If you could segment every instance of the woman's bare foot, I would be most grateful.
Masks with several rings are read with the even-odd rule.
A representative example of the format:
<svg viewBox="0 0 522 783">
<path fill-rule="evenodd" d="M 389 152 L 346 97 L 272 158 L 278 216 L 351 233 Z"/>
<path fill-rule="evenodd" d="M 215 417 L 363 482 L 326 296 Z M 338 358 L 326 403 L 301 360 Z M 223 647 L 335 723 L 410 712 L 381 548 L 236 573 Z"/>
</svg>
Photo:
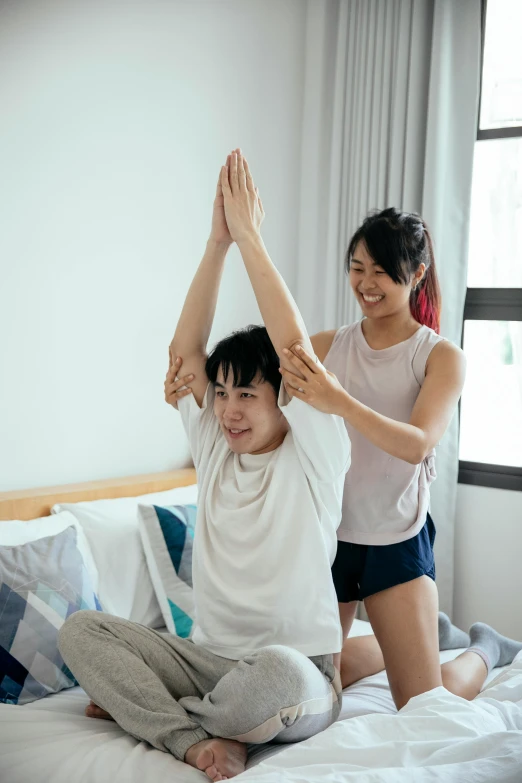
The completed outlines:
<svg viewBox="0 0 522 783">
<path fill-rule="evenodd" d="M 212 738 L 195 744 L 188 749 L 185 755 L 184 761 L 196 768 L 205 772 L 211 781 L 223 781 L 233 777 L 244 771 L 247 758 L 247 749 L 245 744 L 232 740 L 217 738 Z"/>
<path fill-rule="evenodd" d="M 92 718 L 96 718 L 110 720 L 114 720 L 110 714 L 97 705 L 91 700 L 89 704 L 85 710 L 85 716 Z"/>
</svg>

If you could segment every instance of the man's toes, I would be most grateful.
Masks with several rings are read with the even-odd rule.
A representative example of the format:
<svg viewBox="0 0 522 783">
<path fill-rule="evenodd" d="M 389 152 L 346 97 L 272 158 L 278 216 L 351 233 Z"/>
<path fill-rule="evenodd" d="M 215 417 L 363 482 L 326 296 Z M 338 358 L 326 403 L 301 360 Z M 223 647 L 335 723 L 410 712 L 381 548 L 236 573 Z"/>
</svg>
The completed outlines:
<svg viewBox="0 0 522 783">
<path fill-rule="evenodd" d="M 198 768 L 208 774 L 206 770 L 213 766 L 214 758 L 212 751 L 207 747 L 205 747 L 203 751 L 199 755 L 196 762 Z"/>
<path fill-rule="evenodd" d="M 89 704 L 85 710 L 85 715 L 90 718 L 93 718 L 109 720 L 113 720 L 112 716 L 104 710 L 98 706 L 94 704 Z"/>
<path fill-rule="evenodd" d="M 229 779 L 224 777 L 216 766 L 212 764 L 212 766 L 206 769 L 205 772 L 210 779 L 215 783 L 220 783 L 224 780 L 228 780 Z"/>
</svg>

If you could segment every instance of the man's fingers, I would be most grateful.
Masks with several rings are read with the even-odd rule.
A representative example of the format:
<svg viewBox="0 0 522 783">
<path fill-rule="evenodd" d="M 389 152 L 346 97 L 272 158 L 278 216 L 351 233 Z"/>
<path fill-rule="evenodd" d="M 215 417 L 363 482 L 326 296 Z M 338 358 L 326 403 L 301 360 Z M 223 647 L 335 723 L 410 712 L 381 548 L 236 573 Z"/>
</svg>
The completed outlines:
<svg viewBox="0 0 522 783">
<path fill-rule="evenodd" d="M 231 156 L 231 161 L 229 174 L 230 184 L 231 189 L 233 194 L 239 190 L 238 173 L 238 156 L 235 150 Z"/>
<path fill-rule="evenodd" d="M 255 188 L 254 182 L 246 158 L 243 158 L 246 180 L 247 187 L 250 192 L 257 192 L 257 188 Z"/>
<path fill-rule="evenodd" d="M 222 167 L 219 174 L 216 189 L 216 197 L 222 195 L 222 173 L 223 167 Z"/>
<path fill-rule="evenodd" d="M 257 187 L 255 187 L 255 194 L 257 198 L 262 214 L 264 215 L 264 209 L 263 205 L 262 200 L 259 194 L 259 188 Z"/>
<path fill-rule="evenodd" d="M 244 158 L 240 152 L 238 155 L 238 185 L 241 190 L 246 190 L 247 186 L 246 173 L 244 163 Z"/>
<path fill-rule="evenodd" d="M 221 174 L 221 186 L 224 194 L 230 194 L 231 191 L 229 179 L 229 170 L 228 157 L 227 160 L 227 165 L 222 167 Z"/>
</svg>

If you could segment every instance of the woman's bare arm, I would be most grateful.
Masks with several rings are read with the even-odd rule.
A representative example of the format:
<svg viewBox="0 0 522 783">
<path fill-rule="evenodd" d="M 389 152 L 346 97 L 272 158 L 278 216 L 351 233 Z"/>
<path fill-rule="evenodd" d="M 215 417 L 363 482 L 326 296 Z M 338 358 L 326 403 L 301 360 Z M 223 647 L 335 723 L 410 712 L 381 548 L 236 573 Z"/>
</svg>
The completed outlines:
<svg viewBox="0 0 522 783">
<path fill-rule="evenodd" d="M 378 413 L 354 398 L 342 387 L 335 375 L 316 365 L 312 358 L 296 350 L 292 352 L 291 362 L 295 373 L 283 370 L 285 385 L 292 387 L 294 395 L 319 409 L 341 416 L 376 446 L 389 454 L 412 464 L 420 464 L 441 439 L 454 413 L 464 385 L 466 363 L 464 353 L 453 344 L 445 341 L 437 344 L 428 357 L 425 379 L 408 423 L 400 422 Z M 298 386 L 302 388 L 303 392 L 296 391 Z"/>
</svg>

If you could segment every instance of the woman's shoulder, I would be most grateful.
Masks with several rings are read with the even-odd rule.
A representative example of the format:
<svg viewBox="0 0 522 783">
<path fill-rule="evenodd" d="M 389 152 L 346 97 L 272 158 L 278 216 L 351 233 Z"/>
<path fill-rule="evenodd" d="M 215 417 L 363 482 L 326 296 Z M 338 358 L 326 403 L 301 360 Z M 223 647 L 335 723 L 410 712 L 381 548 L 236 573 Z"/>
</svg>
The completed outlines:
<svg viewBox="0 0 522 783">
<path fill-rule="evenodd" d="M 323 331 L 311 336 L 310 339 L 315 353 L 320 362 L 323 362 L 330 349 L 335 337 L 337 330 L 333 329 L 331 330 Z"/>
<path fill-rule="evenodd" d="M 466 361 L 464 352 L 456 345 L 427 327 L 423 327 L 423 333 L 413 360 L 413 371 L 420 385 L 428 373 L 443 373 L 460 374 L 465 372 Z"/>
<path fill-rule="evenodd" d="M 456 365 L 465 365 L 466 361 L 464 351 L 459 347 L 445 338 L 436 335 L 437 339 L 434 344 L 427 358 L 426 370 L 430 366 L 441 366 L 450 363 Z"/>
<path fill-rule="evenodd" d="M 310 338 L 316 355 L 320 362 L 324 362 L 324 360 L 331 349 L 333 344 L 337 341 L 344 335 L 355 327 L 358 322 L 352 324 L 338 328 L 317 333 Z"/>
</svg>

